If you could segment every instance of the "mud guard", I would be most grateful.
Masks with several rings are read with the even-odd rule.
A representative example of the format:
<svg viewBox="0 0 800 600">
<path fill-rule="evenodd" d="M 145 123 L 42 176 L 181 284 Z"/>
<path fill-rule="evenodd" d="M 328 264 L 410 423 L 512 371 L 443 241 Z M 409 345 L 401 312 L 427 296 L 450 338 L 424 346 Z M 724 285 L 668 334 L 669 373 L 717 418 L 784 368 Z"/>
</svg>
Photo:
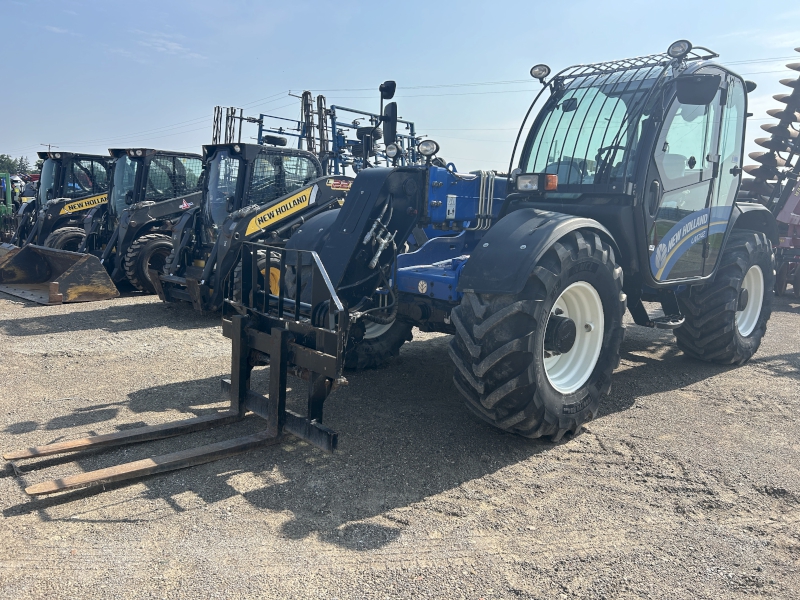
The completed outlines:
<svg viewBox="0 0 800 600">
<path fill-rule="evenodd" d="M 458 285 L 458 292 L 469 291 L 490 294 L 516 294 L 522 291 L 534 267 L 553 244 L 569 232 L 579 229 L 595 230 L 613 249 L 618 256 L 619 249 L 611 233 L 599 223 L 592 219 L 530 208 L 526 208 L 509 213 L 494 225 L 480 241 L 464 266 Z"/>
<path fill-rule="evenodd" d="M 775 218 L 771 211 L 765 206 L 759 203 L 749 202 L 735 202 L 729 229 L 731 230 L 735 228 L 759 231 L 765 234 L 770 240 L 775 247 L 779 244 L 779 239 L 777 225 Z"/>
</svg>

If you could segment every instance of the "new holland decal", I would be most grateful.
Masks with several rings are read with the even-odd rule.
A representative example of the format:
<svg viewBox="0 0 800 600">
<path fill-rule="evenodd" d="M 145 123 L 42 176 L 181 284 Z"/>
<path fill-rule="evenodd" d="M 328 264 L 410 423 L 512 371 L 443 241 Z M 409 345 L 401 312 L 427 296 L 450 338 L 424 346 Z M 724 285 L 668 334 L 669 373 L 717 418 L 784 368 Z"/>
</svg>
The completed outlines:
<svg viewBox="0 0 800 600">
<path fill-rule="evenodd" d="M 656 280 L 662 281 L 667 279 L 671 270 L 683 255 L 695 244 L 704 240 L 710 235 L 725 231 L 731 212 L 731 206 L 713 207 L 710 216 L 707 208 L 690 214 L 673 226 L 654 249 L 651 254 L 650 261 L 651 270 Z"/>
<path fill-rule="evenodd" d="M 82 211 L 106 203 L 107 199 L 107 194 L 102 194 L 100 195 L 88 197 L 74 202 L 66 204 L 61 210 L 60 215 Z"/>
<path fill-rule="evenodd" d="M 271 227 L 292 215 L 315 203 L 316 197 L 318 190 L 316 185 L 309 189 L 307 188 L 273 205 L 257 214 L 249 223 L 244 236 L 247 237 L 257 232 Z"/>
</svg>

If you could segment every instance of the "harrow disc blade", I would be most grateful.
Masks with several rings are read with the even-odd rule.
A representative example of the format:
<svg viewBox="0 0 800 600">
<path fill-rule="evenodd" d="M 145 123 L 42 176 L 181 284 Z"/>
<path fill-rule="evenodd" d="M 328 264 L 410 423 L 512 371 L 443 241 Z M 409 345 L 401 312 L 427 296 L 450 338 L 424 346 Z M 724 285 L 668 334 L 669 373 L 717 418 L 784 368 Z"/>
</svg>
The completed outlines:
<svg viewBox="0 0 800 600">
<path fill-rule="evenodd" d="M 786 126 L 781 125 L 777 123 L 770 123 L 768 124 L 762 124 L 760 128 L 769 133 L 774 137 L 779 137 L 785 139 L 796 139 L 800 134 L 796 131 Z"/>
<path fill-rule="evenodd" d="M 752 152 L 747 155 L 752 159 L 760 163 L 765 166 L 774 167 L 782 167 L 786 165 L 786 161 L 771 152 Z"/>
<path fill-rule="evenodd" d="M 763 165 L 747 165 L 742 168 L 743 170 L 750 175 L 756 178 L 764 180 L 774 180 L 777 176 L 777 170 Z"/>
<path fill-rule="evenodd" d="M 740 186 L 740 190 L 759 195 L 770 195 L 774 186 L 766 182 L 757 180 L 755 179 L 747 178 L 742 180 Z"/>
<path fill-rule="evenodd" d="M 766 111 L 768 115 L 781 120 L 792 122 L 800 122 L 800 113 L 795 112 L 782 109 L 771 109 Z"/>
<path fill-rule="evenodd" d="M 757 138 L 755 141 L 756 144 L 765 148 L 779 152 L 786 152 L 790 151 L 787 141 L 778 137 L 769 137 L 765 138 Z"/>
</svg>

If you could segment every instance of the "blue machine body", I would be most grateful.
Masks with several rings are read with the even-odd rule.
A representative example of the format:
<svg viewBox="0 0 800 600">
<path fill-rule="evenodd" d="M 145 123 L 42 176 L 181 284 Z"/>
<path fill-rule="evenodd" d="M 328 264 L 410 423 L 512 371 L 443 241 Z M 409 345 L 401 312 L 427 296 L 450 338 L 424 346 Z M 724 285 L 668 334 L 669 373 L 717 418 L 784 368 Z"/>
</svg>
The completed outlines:
<svg viewBox="0 0 800 600">
<path fill-rule="evenodd" d="M 507 193 L 508 179 L 490 172 L 472 173 L 459 173 L 454 170 L 431 166 L 429 170 L 427 197 L 427 232 L 430 238 L 424 245 L 414 252 L 399 255 L 397 259 L 397 291 L 455 303 L 461 299 L 461 293 L 457 291 L 459 277 L 471 253 L 498 215 Z"/>
</svg>

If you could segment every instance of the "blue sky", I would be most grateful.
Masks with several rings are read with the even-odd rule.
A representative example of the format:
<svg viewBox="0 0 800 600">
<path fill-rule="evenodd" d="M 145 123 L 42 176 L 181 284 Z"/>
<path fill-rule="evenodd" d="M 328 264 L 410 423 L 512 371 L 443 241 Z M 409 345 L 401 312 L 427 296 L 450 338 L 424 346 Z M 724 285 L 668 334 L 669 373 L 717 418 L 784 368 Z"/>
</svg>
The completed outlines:
<svg viewBox="0 0 800 600">
<path fill-rule="evenodd" d="M 272 1 L 142 0 L 116 2 L 85 0 L 4 0 L 0 48 L 7 61 L 1 101 L 0 153 L 34 157 L 40 143 L 52 143 L 64 150 L 105 153 L 109 147 L 143 146 L 191 151 L 211 141 L 211 118 L 214 105 L 241 106 L 248 115 L 266 111 L 293 118 L 299 111 L 299 100 L 288 96 L 306 89 L 326 95 L 329 103 L 377 111 L 377 85 L 387 78 L 397 80 L 399 113 L 441 144 L 441 155 L 462 169 L 506 169 L 519 122 L 539 87 L 527 74 L 533 64 L 544 61 L 556 70 L 570 65 L 661 52 L 675 39 L 685 38 L 718 52 L 722 62 L 760 85 L 751 98 L 752 121 L 747 139 L 766 136 L 757 126 L 770 121 L 764 111 L 780 106 L 770 96 L 790 91 L 777 80 L 799 74 L 784 68 L 785 62 L 800 61 L 793 48 L 800 45 L 800 10 L 757 10 L 752 2 L 645 3 L 616 0 L 601 2 L 444 2 Z"/>
</svg>

